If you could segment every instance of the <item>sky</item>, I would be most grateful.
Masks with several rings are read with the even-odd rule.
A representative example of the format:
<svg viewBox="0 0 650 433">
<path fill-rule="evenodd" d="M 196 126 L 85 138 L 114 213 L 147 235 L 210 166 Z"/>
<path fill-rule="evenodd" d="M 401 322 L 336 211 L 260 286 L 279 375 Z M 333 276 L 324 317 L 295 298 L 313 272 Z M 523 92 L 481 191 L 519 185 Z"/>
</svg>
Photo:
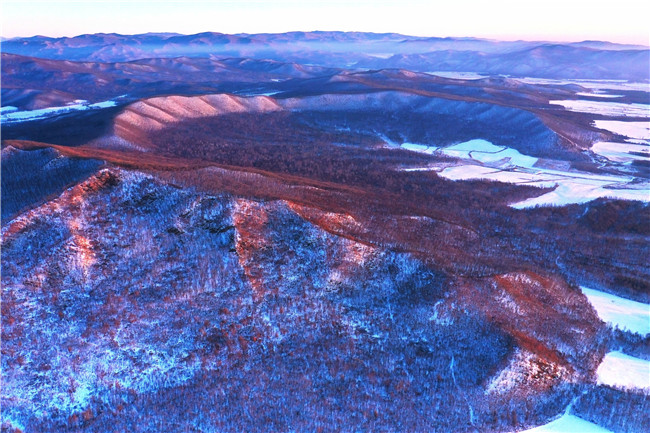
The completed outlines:
<svg viewBox="0 0 650 433">
<path fill-rule="evenodd" d="M 130 34 L 153 32 L 172 32 L 188 34 L 210 31 L 225 33 L 252 33 L 323 30 L 389 32 L 420 36 L 466 36 L 505 40 L 537 40 L 560 41 L 604 40 L 614 42 L 650 45 L 650 1 L 631 0 L 407 0 L 397 1 L 375 0 L 292 0 L 152 1 L 105 1 L 97 0 L 67 1 L 1 0 L 0 5 L 0 34 L 4 37 L 43 35 L 58 37 L 100 32 Z"/>
</svg>

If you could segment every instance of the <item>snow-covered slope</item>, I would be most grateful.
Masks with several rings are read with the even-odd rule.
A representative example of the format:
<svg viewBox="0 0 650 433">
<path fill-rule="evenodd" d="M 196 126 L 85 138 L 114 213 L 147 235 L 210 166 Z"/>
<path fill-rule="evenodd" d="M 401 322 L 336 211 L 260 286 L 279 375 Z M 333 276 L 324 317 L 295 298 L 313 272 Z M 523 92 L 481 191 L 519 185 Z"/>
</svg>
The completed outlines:
<svg viewBox="0 0 650 433">
<path fill-rule="evenodd" d="M 598 383 L 614 387 L 643 389 L 650 391 L 650 361 L 630 356 L 618 351 L 614 351 L 607 354 L 598 368 L 597 373 Z"/>
<path fill-rule="evenodd" d="M 559 418 L 547 424 L 520 432 L 521 433 L 612 433 L 612 432 L 597 425 L 570 414 L 564 414 Z"/>
<path fill-rule="evenodd" d="M 616 328 L 640 334 L 645 336 L 650 333 L 650 305 L 644 303 L 638 302 L 600 291 L 584 287 L 580 287 L 582 291 L 588 299 L 602 320 Z"/>
</svg>

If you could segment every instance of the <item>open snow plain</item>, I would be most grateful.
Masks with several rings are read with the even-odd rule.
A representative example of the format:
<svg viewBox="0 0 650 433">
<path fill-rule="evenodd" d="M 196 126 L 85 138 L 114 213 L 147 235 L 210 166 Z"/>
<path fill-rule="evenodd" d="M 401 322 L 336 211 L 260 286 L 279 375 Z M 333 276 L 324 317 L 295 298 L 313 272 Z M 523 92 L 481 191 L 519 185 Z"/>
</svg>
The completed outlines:
<svg viewBox="0 0 650 433">
<path fill-rule="evenodd" d="M 616 328 L 645 336 L 650 333 L 650 305 L 643 303 L 634 301 L 600 291 L 591 289 L 584 287 L 580 288 L 593 306 L 600 318 L 605 322 Z"/>
<path fill-rule="evenodd" d="M 550 100 L 550 104 L 561 105 L 567 110 L 593 115 L 592 126 L 619 136 L 616 140 L 595 142 L 589 150 L 584 152 L 593 160 L 599 159 L 609 174 L 599 174 L 577 170 L 559 161 L 536 158 L 504 146 L 497 146 L 486 140 L 478 138 L 444 147 L 426 144 L 402 143 L 401 148 L 416 152 L 441 155 L 458 158 L 458 163 L 431 164 L 427 166 L 401 168 L 406 171 L 436 171 L 438 175 L 451 180 L 466 180 L 479 179 L 555 189 L 542 195 L 515 203 L 511 203 L 511 207 L 519 209 L 541 206 L 559 206 L 582 203 L 605 197 L 626 200 L 650 201 L 650 183 L 647 178 L 637 176 L 629 167 L 634 163 L 650 163 L 650 105 L 644 104 L 576 99 L 572 100 Z M 564 84 L 578 84 L 594 92 L 577 92 L 575 96 L 586 98 L 596 96 L 606 98 L 623 97 L 604 93 L 609 90 L 648 91 L 648 84 L 604 81 L 579 81 Z M 522 82 L 541 84 L 559 84 L 558 80 L 518 79 Z"/>
<path fill-rule="evenodd" d="M 615 351 L 607 353 L 597 370 L 597 379 L 598 383 L 613 387 L 621 388 L 642 389 L 650 392 L 650 362 L 636 357 L 630 356 L 618 351 Z"/>
<path fill-rule="evenodd" d="M 650 185 L 647 181 L 640 181 L 633 176 L 625 175 L 604 175 L 568 170 L 545 168 L 537 158 L 522 154 L 511 148 L 496 146 L 481 138 L 443 148 L 406 143 L 401 146 L 408 150 L 431 154 L 435 152 L 444 155 L 458 158 L 459 162 L 454 165 L 444 164 L 404 169 L 408 171 L 418 171 L 433 170 L 443 177 L 454 180 L 482 179 L 517 184 L 531 185 L 543 188 L 554 188 L 554 190 L 540 196 L 512 204 L 511 206 L 519 209 L 538 206 L 560 206 L 568 204 L 587 202 L 600 197 L 607 197 L 630 200 L 650 201 L 649 191 Z M 626 157 L 617 151 L 618 160 Z M 631 155 L 631 159 L 644 157 L 637 155 Z M 613 149 L 611 145 L 606 149 Z"/>
<path fill-rule="evenodd" d="M 612 432 L 597 425 L 570 414 L 565 414 L 557 419 L 547 424 L 520 432 L 522 433 L 612 433 Z"/>
<path fill-rule="evenodd" d="M 76 111 L 94 110 L 108 108 L 116 106 L 118 101 L 121 97 L 119 97 L 114 100 L 110 100 L 91 104 L 84 100 L 79 100 L 74 103 L 68 105 L 44 108 L 40 109 L 19 111 L 14 107 L 5 107 L 0 117 L 0 122 L 5 123 L 22 122 L 46 118 L 55 116 Z"/>
</svg>

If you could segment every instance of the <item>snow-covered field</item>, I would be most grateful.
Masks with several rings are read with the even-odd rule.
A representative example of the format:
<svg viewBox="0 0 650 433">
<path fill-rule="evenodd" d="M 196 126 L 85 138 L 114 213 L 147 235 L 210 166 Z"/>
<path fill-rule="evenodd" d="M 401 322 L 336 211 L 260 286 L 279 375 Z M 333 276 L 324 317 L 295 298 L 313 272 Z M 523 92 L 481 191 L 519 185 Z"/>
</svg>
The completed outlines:
<svg viewBox="0 0 650 433">
<path fill-rule="evenodd" d="M 580 288 L 593 306 L 600 318 L 607 323 L 622 330 L 640 334 L 644 336 L 650 333 L 650 304 L 641 303 L 603 292 L 585 287 Z"/>
<path fill-rule="evenodd" d="M 438 147 L 434 146 L 429 146 L 420 144 L 408 143 L 404 143 L 400 145 L 403 149 L 404 149 L 417 152 L 431 154 L 439 149 Z"/>
<path fill-rule="evenodd" d="M 487 75 L 483 75 L 472 72 L 464 72 L 442 71 L 432 71 L 424 73 L 428 74 L 433 75 L 445 78 L 457 79 L 470 80 L 476 80 L 488 77 Z"/>
<path fill-rule="evenodd" d="M 551 100 L 549 104 L 559 105 L 563 106 L 566 110 L 595 114 L 620 117 L 650 117 L 650 105 L 634 103 L 625 103 L 605 101 L 571 100 Z"/>
<path fill-rule="evenodd" d="M 112 107 L 118 104 L 115 100 L 104 101 L 99 103 L 89 104 L 85 101 L 77 100 L 76 103 L 64 106 L 52 107 L 34 110 L 22 111 L 11 110 L 5 113 L 3 109 L 0 119 L 3 123 L 8 123 L 28 121 L 49 117 L 74 111 L 78 111 L 98 109 Z"/>
<path fill-rule="evenodd" d="M 635 160 L 643 160 L 650 161 L 650 144 L 632 143 L 606 142 L 598 142 L 593 144 L 591 150 L 595 153 L 604 157 L 613 162 L 629 163 Z"/>
<path fill-rule="evenodd" d="M 528 199 L 511 205 L 511 207 L 518 209 L 532 208 L 538 206 L 558 206 L 585 203 L 598 198 L 610 198 L 624 200 L 650 201 L 650 183 L 646 181 L 638 184 L 631 184 L 633 178 L 613 177 L 611 181 L 598 180 L 597 176 L 585 175 L 574 177 L 568 176 L 557 183 L 557 187 L 552 191 L 538 197 Z M 542 186 L 537 182 L 528 183 L 534 186 Z"/>
<path fill-rule="evenodd" d="M 282 92 L 278 91 L 274 91 L 254 90 L 242 90 L 244 91 L 239 91 L 234 93 L 234 94 L 244 96 L 272 96 Z"/>
<path fill-rule="evenodd" d="M 584 96 L 602 98 L 619 98 L 624 96 L 625 95 L 608 94 L 604 93 L 600 93 L 600 91 L 596 91 L 592 93 L 590 92 L 579 92 L 575 94 L 579 96 Z"/>
<path fill-rule="evenodd" d="M 650 92 L 650 83 L 636 82 L 630 82 L 623 80 L 597 80 L 585 79 L 563 80 L 554 79 L 532 78 L 516 78 L 517 81 L 529 84 L 564 85 L 571 84 L 578 85 L 593 91 L 605 91 L 610 90 L 629 91 L 639 91 Z"/>
<path fill-rule="evenodd" d="M 0 107 L 0 114 L 6 114 L 18 111 L 18 108 L 14 106 L 3 106 L 5 107 Z"/>
<path fill-rule="evenodd" d="M 499 165 L 504 165 L 531 168 L 537 163 L 538 159 L 520 153 L 516 150 L 502 146 L 496 146 L 488 141 L 480 139 L 475 139 L 447 147 L 442 150 L 445 155 L 467 159 L 472 159 L 484 163 L 499 163 Z"/>
<path fill-rule="evenodd" d="M 520 432 L 521 433 L 612 433 L 611 431 L 573 415 L 565 414 L 559 418 L 547 424 Z"/>
<path fill-rule="evenodd" d="M 465 159 L 469 159 L 483 163 L 496 163 L 497 166 L 514 166 L 532 168 L 537 163 L 538 159 L 520 153 L 516 150 L 502 146 L 497 146 L 486 140 L 480 139 L 476 139 L 442 148 L 420 144 L 406 143 L 401 144 L 402 149 L 423 153 L 431 154 L 435 152 L 448 156 Z"/>
<path fill-rule="evenodd" d="M 423 144 L 403 143 L 401 147 L 411 151 L 449 156 L 461 159 L 460 163 L 431 165 L 424 167 L 408 167 L 405 171 L 435 171 L 442 177 L 453 180 L 481 179 L 541 187 L 554 189 L 546 194 L 510 205 L 519 209 L 540 206 L 559 206 L 585 202 L 604 197 L 626 200 L 650 201 L 650 181 L 629 175 L 601 175 L 572 170 L 523 154 L 514 149 L 495 145 L 485 140 L 476 139 L 446 147 Z M 608 141 L 595 143 L 591 149 L 593 153 L 615 164 L 629 164 L 635 161 L 650 161 L 650 121 L 625 120 L 630 117 L 650 117 L 650 105 L 622 103 L 608 100 L 599 101 L 579 100 L 556 100 L 549 103 L 563 106 L 568 110 L 618 117 L 622 120 L 594 120 L 594 126 L 628 138 L 619 142 Z M 516 79 L 525 83 L 558 85 L 575 84 L 584 87 L 587 91 L 577 92 L 578 96 L 594 96 L 609 99 L 622 95 L 609 94 L 609 90 L 623 90 L 650 91 L 650 83 L 630 83 L 618 80 L 576 80 Z"/>
<path fill-rule="evenodd" d="M 650 121 L 643 121 L 639 122 L 625 121 L 595 120 L 594 124 L 597 128 L 602 129 L 634 139 L 650 140 Z"/>
<path fill-rule="evenodd" d="M 650 391 L 650 362 L 645 360 L 627 355 L 617 351 L 607 353 L 597 370 L 597 379 L 598 383 L 614 387 L 629 388 L 636 388 Z"/>
<path fill-rule="evenodd" d="M 519 209 L 540 206 L 559 206 L 576 203 L 584 203 L 600 197 L 609 197 L 628 200 L 650 201 L 650 182 L 632 182 L 636 179 L 631 176 L 601 175 L 574 171 L 565 171 L 539 167 L 537 158 L 521 154 L 517 150 L 501 146 L 497 146 L 485 140 L 476 139 L 443 148 L 409 143 L 402 144 L 403 149 L 430 154 L 436 152 L 443 155 L 459 158 L 464 161 L 454 166 L 435 166 L 406 168 L 405 171 L 423 171 L 432 170 L 437 172 L 439 176 L 453 180 L 462 180 L 479 179 L 535 186 L 555 189 L 545 194 L 510 205 Z"/>
</svg>

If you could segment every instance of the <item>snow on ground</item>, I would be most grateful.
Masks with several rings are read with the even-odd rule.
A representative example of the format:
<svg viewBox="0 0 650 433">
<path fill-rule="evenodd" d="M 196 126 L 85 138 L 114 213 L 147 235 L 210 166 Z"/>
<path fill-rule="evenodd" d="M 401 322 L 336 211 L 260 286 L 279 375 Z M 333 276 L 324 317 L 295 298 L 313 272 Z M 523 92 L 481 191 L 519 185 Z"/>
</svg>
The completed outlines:
<svg viewBox="0 0 650 433">
<path fill-rule="evenodd" d="M 371 57 L 379 58 L 383 59 L 387 59 L 393 56 L 395 54 L 391 52 L 386 52 L 388 53 L 368 53 L 367 55 Z"/>
<path fill-rule="evenodd" d="M 611 431 L 573 415 L 565 414 L 559 418 L 547 424 L 520 432 L 521 433 L 612 433 Z"/>
<path fill-rule="evenodd" d="M 452 145 L 444 148 L 445 152 L 451 151 L 460 152 L 471 152 L 494 153 L 499 152 L 505 149 L 505 147 L 497 146 L 486 140 L 482 139 L 475 139 L 467 141 Z"/>
<path fill-rule="evenodd" d="M 640 334 L 644 336 L 650 333 L 650 304 L 634 301 L 604 292 L 584 287 L 580 288 L 593 306 L 601 320 L 617 328 Z"/>
<path fill-rule="evenodd" d="M 6 114 L 8 113 L 15 112 L 19 109 L 17 107 L 13 106 L 5 106 L 0 108 L 0 114 Z"/>
<path fill-rule="evenodd" d="M 439 149 L 437 148 L 439 147 L 419 144 L 409 143 L 401 143 L 400 147 L 407 150 L 423 153 L 431 154 Z"/>
<path fill-rule="evenodd" d="M 592 93 L 588 92 L 577 92 L 576 95 L 579 96 L 584 96 L 602 98 L 619 98 L 625 96 L 623 95 L 609 94 L 597 92 Z"/>
<path fill-rule="evenodd" d="M 480 179 L 555 189 L 543 195 L 512 204 L 513 208 L 521 209 L 538 206 L 560 206 L 577 203 L 584 203 L 602 197 L 609 197 L 628 200 L 650 201 L 650 181 L 637 182 L 633 176 L 604 175 L 546 168 L 536 166 L 538 159 L 521 153 L 514 149 L 502 146 L 497 146 L 485 140 L 477 139 L 442 148 L 418 144 L 405 143 L 400 146 L 408 150 L 430 154 L 435 153 L 459 158 L 464 161 L 454 166 L 435 165 L 424 167 L 410 167 L 402 170 L 407 171 L 436 171 L 439 176 L 452 180 L 461 180 Z"/>
<path fill-rule="evenodd" d="M 235 92 L 235 94 L 243 96 L 272 96 L 282 92 L 280 91 L 274 91 L 254 90 L 243 90 L 245 91 Z"/>
<path fill-rule="evenodd" d="M 112 107 L 118 104 L 113 100 L 108 100 L 110 101 L 105 101 L 93 104 L 86 106 L 90 109 L 96 109 Z"/>
<path fill-rule="evenodd" d="M 558 184 L 555 190 L 537 197 L 532 198 L 510 205 L 516 209 L 521 209 L 530 208 L 538 206 L 562 206 L 570 204 L 576 204 L 585 203 L 598 198 L 610 198 L 624 200 L 650 201 L 650 183 L 648 182 L 630 185 L 626 185 L 627 182 L 631 182 L 632 178 L 619 177 L 615 182 L 601 181 L 586 176 L 575 178 L 568 177 Z M 529 183 L 534 186 L 539 186 L 536 182 Z"/>
<path fill-rule="evenodd" d="M 479 179 L 497 181 L 520 184 L 532 184 L 539 187 L 554 187 L 561 178 L 551 175 L 542 177 L 535 173 L 514 170 L 510 171 L 486 166 L 469 164 L 444 168 L 437 172 L 439 176 L 452 180 L 464 180 Z"/>
<path fill-rule="evenodd" d="M 642 359 L 623 354 L 622 352 L 615 351 L 607 353 L 597 370 L 597 383 L 614 387 L 633 388 L 637 388 L 650 391 L 650 362 Z"/>
<path fill-rule="evenodd" d="M 629 163 L 635 160 L 643 160 L 650 161 L 650 144 L 609 142 L 598 142 L 593 144 L 591 150 L 595 153 L 604 157 L 614 162 Z M 634 154 L 630 152 L 635 152 Z"/>
<path fill-rule="evenodd" d="M 628 82 L 625 80 L 599 80 L 585 79 L 563 80 L 553 79 L 533 78 L 527 77 L 529 78 L 514 78 L 518 81 L 529 84 L 556 85 L 563 85 L 572 84 L 581 86 L 594 91 L 612 90 L 635 91 L 639 91 L 650 92 L 650 83 L 634 82 Z"/>
<path fill-rule="evenodd" d="M 612 121 L 608 120 L 595 120 L 594 124 L 597 128 L 602 129 L 631 138 L 648 140 L 650 137 L 650 121 L 640 122 Z"/>
<path fill-rule="evenodd" d="M 34 110 L 22 111 L 13 111 L 8 113 L 2 112 L 0 119 L 3 123 L 9 123 L 26 121 L 44 118 L 75 111 L 80 111 L 112 107 L 118 104 L 115 100 L 110 100 L 92 104 L 88 104 L 87 101 L 79 100 L 74 103 L 64 106 L 52 107 Z"/>
<path fill-rule="evenodd" d="M 605 101 L 570 100 L 550 100 L 549 104 L 559 105 L 563 106 L 566 110 L 602 115 L 622 117 L 650 117 L 650 105 L 634 103 L 625 103 Z"/>
<path fill-rule="evenodd" d="M 488 75 L 483 75 L 472 72 L 464 72 L 442 71 L 431 71 L 429 72 L 424 72 L 427 74 L 445 78 L 457 79 L 470 80 L 476 80 L 488 77 Z"/>
<path fill-rule="evenodd" d="M 537 163 L 538 159 L 520 153 L 516 150 L 502 146 L 496 146 L 488 141 L 480 139 L 476 139 L 443 148 L 442 152 L 446 155 L 460 158 L 471 159 L 484 163 L 488 163 L 502 161 L 507 164 L 520 167 L 530 168 Z"/>
<path fill-rule="evenodd" d="M 469 159 L 483 163 L 494 163 L 499 162 L 499 165 L 507 165 L 530 168 L 537 163 L 538 159 L 520 153 L 516 150 L 502 146 L 497 146 L 486 140 L 482 139 L 476 139 L 442 148 L 420 144 L 406 143 L 401 144 L 401 147 L 407 150 L 423 153 L 431 154 L 436 151 L 447 156 L 465 159 Z"/>
</svg>

